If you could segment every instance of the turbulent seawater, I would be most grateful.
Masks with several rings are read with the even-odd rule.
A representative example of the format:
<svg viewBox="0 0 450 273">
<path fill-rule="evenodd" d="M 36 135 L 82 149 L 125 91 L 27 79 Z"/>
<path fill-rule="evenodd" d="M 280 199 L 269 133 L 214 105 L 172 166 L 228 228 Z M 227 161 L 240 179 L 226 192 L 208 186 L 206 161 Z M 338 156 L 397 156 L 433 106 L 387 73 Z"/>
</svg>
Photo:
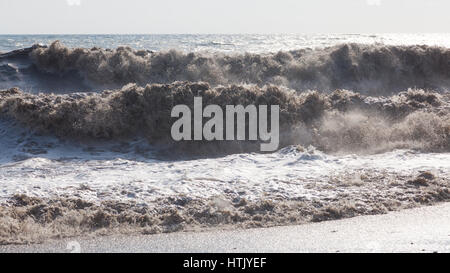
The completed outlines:
<svg viewBox="0 0 450 273">
<path fill-rule="evenodd" d="M 81 234 L 149 233 L 212 228 L 272 226 L 335 219 L 436 203 L 450 200 L 450 34 L 408 35 L 187 35 L 61 36 L 0 36 L 0 101 L 0 203 L 0 243 L 20 243 Z M 280 150 L 269 154 L 258 153 L 258 142 L 226 141 L 174 142 L 170 136 L 172 106 L 179 104 L 193 105 L 194 96 L 202 96 L 204 104 L 230 105 L 275 104 L 280 106 Z"/>
</svg>

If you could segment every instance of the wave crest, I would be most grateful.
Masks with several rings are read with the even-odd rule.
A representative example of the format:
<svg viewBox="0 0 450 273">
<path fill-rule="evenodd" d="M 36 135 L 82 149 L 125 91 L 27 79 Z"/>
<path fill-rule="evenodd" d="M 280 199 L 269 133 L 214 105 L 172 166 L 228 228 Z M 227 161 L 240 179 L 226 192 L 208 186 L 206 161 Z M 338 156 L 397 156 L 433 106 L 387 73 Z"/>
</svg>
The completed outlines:
<svg viewBox="0 0 450 273">
<path fill-rule="evenodd" d="M 134 84 L 126 86 L 118 90 L 108 90 L 101 93 L 77 93 L 64 95 L 44 94 L 36 95 L 23 92 L 17 88 L 0 92 L 0 112 L 34 129 L 64 137 L 84 139 L 112 139 L 144 136 L 152 143 L 170 143 L 182 148 L 198 148 L 201 144 L 214 150 L 221 148 L 228 153 L 232 152 L 256 150 L 257 144 L 245 142 L 189 142 L 173 143 L 170 136 L 170 128 L 174 120 L 170 116 L 173 105 L 184 104 L 192 108 L 195 96 L 203 96 L 203 104 L 230 105 L 280 105 L 280 140 L 281 146 L 296 144 L 313 145 L 329 152 L 379 152 L 397 148 L 409 148 L 438 151 L 450 151 L 450 94 L 440 94 L 418 90 L 411 90 L 389 97 L 367 97 L 358 93 L 345 90 L 339 90 L 326 94 L 313 91 L 301 93 L 275 86 L 248 86 L 236 85 L 213 87 L 203 82 L 176 82 L 172 84 L 156 84 L 140 87 Z"/>
<path fill-rule="evenodd" d="M 87 49 L 80 48 L 70 49 L 56 41 L 47 48 L 41 47 L 35 48 L 30 55 L 33 62 L 40 70 L 52 73 L 62 74 L 75 71 L 83 75 L 91 84 L 107 86 L 120 86 L 130 83 L 144 85 L 148 83 L 171 83 L 175 81 L 204 81 L 214 86 L 232 84 L 254 84 L 261 86 L 268 84 L 280 85 L 300 91 L 315 89 L 323 91 L 332 91 L 336 89 L 348 89 L 371 95 L 390 94 L 409 88 L 416 88 L 438 90 L 447 90 L 450 85 L 450 50 L 446 48 L 427 46 L 402 46 L 346 44 L 320 49 L 306 49 L 266 54 L 243 54 L 227 55 L 219 53 L 185 53 L 173 50 L 156 53 L 144 50 L 137 51 L 127 47 L 120 47 L 113 50 L 97 48 Z"/>
</svg>

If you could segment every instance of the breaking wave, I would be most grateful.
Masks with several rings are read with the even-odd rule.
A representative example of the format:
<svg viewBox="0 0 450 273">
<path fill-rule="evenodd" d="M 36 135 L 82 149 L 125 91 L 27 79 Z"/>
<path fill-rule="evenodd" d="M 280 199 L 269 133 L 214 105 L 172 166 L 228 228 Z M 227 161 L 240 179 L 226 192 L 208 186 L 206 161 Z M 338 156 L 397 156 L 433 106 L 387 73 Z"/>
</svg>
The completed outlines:
<svg viewBox="0 0 450 273">
<path fill-rule="evenodd" d="M 67 48 L 57 41 L 47 47 L 38 45 L 0 55 L 0 89 L 8 89 L 0 92 L 0 110 L 2 117 L 16 120 L 34 130 L 55 135 L 63 138 L 109 140 L 144 137 L 152 143 L 177 147 L 178 151 L 226 153 L 257 151 L 260 143 L 254 142 L 189 142 L 173 143 L 170 136 L 170 128 L 174 121 L 169 115 L 173 106 L 183 104 L 193 107 L 194 96 L 203 96 L 203 104 L 240 105 L 280 105 L 280 147 L 294 144 L 306 146 L 311 145 L 328 152 L 379 152 L 399 148 L 407 148 L 431 151 L 450 151 L 449 128 L 450 49 L 430 46 L 402 46 L 346 44 L 320 49 L 306 49 L 284 52 L 261 54 L 185 53 L 177 51 L 154 52 L 121 47 L 112 50 L 99 48 Z"/>
<path fill-rule="evenodd" d="M 229 55 L 221 53 L 185 53 L 174 50 L 155 52 L 144 50 L 134 50 L 128 47 L 120 47 L 114 50 L 97 48 L 88 49 L 80 48 L 69 49 L 57 41 L 47 47 L 39 46 L 2 55 L 1 60 L 21 59 L 29 63 L 34 70 L 26 72 L 32 75 L 39 74 L 35 78 L 49 77 L 46 82 L 64 81 L 66 85 L 73 84 L 72 91 L 98 90 L 106 88 L 118 88 L 129 83 L 143 85 L 151 83 L 171 83 L 175 81 L 206 81 L 212 86 L 235 84 L 254 84 L 261 87 L 267 84 L 287 87 L 299 91 L 311 90 L 332 91 L 338 89 L 347 89 L 370 95 L 393 94 L 410 88 L 429 89 L 439 91 L 448 90 L 450 85 L 450 52 L 448 48 L 428 46 L 392 46 L 377 44 L 367 45 L 350 43 L 321 49 L 303 49 L 284 52 L 261 54 L 233 54 Z M 39 91 L 55 92 L 69 88 L 54 84 L 50 89 L 43 88 Z M 6 68 L 1 74 L 16 75 Z M 17 74 L 21 76 L 20 68 Z"/>
<path fill-rule="evenodd" d="M 154 233 L 233 225 L 249 227 L 302 223 L 381 213 L 392 210 L 449 200 L 447 160 L 450 142 L 450 49 L 440 47 L 345 44 L 321 49 L 308 49 L 262 54 L 183 53 L 175 50 L 156 52 L 120 47 L 114 50 L 97 48 L 67 48 L 57 41 L 47 47 L 38 45 L 0 55 L 0 126 L 2 201 L 0 208 L 0 244 L 21 243 L 62 236 L 137 232 Z M 192 109 L 196 96 L 202 96 L 203 104 L 228 105 L 280 105 L 280 148 L 288 147 L 272 154 L 237 154 L 216 159 L 211 156 L 260 150 L 259 141 L 173 141 L 171 137 L 171 111 L 174 105 L 184 104 Z M 161 160 L 159 154 L 179 157 L 208 157 L 200 160 Z M 406 149 L 378 155 L 356 156 L 347 153 L 367 154 L 388 152 L 397 149 Z"/>
<path fill-rule="evenodd" d="M 440 152 L 450 150 L 450 95 L 411 89 L 389 97 L 372 97 L 345 90 L 337 90 L 329 94 L 312 91 L 299 93 L 289 89 L 270 85 L 262 87 L 236 85 L 213 87 L 203 82 L 176 82 L 171 84 L 154 84 L 141 87 L 135 84 L 126 85 L 121 89 L 104 91 L 100 93 L 75 93 L 62 95 L 48 94 L 30 94 L 15 88 L 0 92 L 0 113 L 40 132 L 49 133 L 66 138 L 89 139 L 121 139 L 139 136 L 147 138 L 151 143 L 176 145 L 180 152 L 185 150 L 205 152 L 204 149 L 216 152 L 243 152 L 257 150 L 257 143 L 220 141 L 216 142 L 188 142 L 173 143 L 170 134 L 171 126 L 175 120 L 169 116 L 174 105 L 183 104 L 187 105 L 193 109 L 194 96 L 203 96 L 203 104 L 214 104 L 224 107 L 228 105 L 280 105 L 280 146 L 295 145 L 313 145 L 324 151 L 331 152 L 379 152 L 399 148 L 406 148 Z"/>
</svg>

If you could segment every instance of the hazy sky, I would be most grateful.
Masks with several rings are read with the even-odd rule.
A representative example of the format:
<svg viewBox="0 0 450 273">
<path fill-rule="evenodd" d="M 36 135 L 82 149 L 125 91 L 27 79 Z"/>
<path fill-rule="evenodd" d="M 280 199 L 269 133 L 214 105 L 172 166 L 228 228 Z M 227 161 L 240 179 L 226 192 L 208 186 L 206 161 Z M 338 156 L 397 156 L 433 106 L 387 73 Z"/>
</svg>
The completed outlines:
<svg viewBox="0 0 450 273">
<path fill-rule="evenodd" d="M 146 0 L 0 0 L 1 19 L 0 34 L 28 34 L 43 33 L 47 34 L 76 33 L 248 33 L 339 33 L 384 32 L 450 32 L 450 0 L 278 0 L 166 0 L 162 1 Z"/>
</svg>

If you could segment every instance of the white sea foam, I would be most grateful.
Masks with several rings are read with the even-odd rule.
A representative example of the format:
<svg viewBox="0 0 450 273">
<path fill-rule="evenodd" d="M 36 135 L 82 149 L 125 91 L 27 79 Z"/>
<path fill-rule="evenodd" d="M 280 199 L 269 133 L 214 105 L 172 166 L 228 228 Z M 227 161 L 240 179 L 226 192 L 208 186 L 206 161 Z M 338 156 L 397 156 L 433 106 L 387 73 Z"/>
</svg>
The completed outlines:
<svg viewBox="0 0 450 273">
<path fill-rule="evenodd" d="M 124 201 L 134 201 L 144 203 L 163 197 L 182 195 L 200 198 L 208 198 L 232 193 L 240 195 L 248 200 L 257 200 L 267 195 L 282 197 L 287 200 L 298 198 L 333 198 L 336 194 L 356 189 L 343 187 L 336 190 L 318 190 L 320 183 L 326 185 L 330 179 L 354 174 L 356 178 L 365 173 L 391 174 L 408 176 L 417 174 L 421 171 L 430 171 L 440 177 L 450 177 L 450 153 L 420 153 L 408 150 L 398 150 L 382 154 L 361 156 L 355 155 L 327 155 L 312 148 L 301 153 L 296 147 L 288 147 L 272 154 L 236 154 L 219 158 L 173 161 L 161 161 L 153 159 L 140 160 L 132 159 L 125 154 L 121 157 L 109 158 L 109 153 L 93 155 L 82 151 L 72 150 L 71 154 L 64 150 L 65 156 L 74 156 L 78 159 L 59 159 L 54 156 L 63 150 L 56 150 L 43 157 L 39 156 L 18 162 L 2 164 L 0 168 L 0 199 L 5 200 L 15 194 L 23 194 L 40 197 L 75 197 L 98 202 L 107 200 Z M 305 187 L 309 182 L 317 184 L 315 188 L 311 190 Z"/>
</svg>

